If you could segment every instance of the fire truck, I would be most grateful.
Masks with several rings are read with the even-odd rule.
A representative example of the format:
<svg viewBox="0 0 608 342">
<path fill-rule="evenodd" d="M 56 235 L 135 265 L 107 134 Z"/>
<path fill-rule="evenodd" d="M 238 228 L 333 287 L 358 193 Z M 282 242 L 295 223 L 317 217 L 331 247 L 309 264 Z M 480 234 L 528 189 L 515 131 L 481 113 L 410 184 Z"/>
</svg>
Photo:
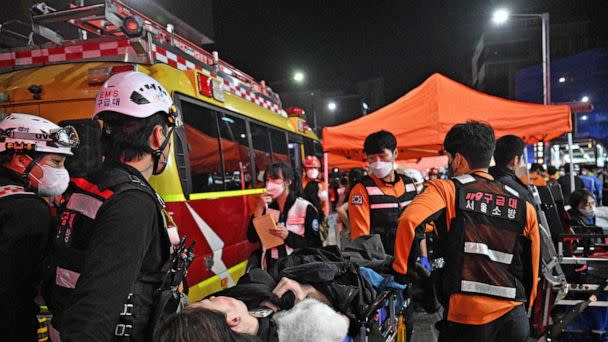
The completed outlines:
<svg viewBox="0 0 608 342">
<path fill-rule="evenodd" d="M 101 84 L 114 74 L 129 71 L 140 71 L 156 79 L 171 93 L 184 126 L 175 131 L 169 163 L 164 173 L 151 178 L 150 182 L 166 202 L 181 235 L 197 242 L 195 251 L 196 257 L 189 270 L 188 278 L 190 299 L 195 300 L 234 284 L 245 271 L 248 257 L 257 246 L 248 242 L 246 236 L 249 220 L 258 196 L 264 191 L 263 171 L 270 162 L 282 161 L 292 165 L 298 175 L 304 155 L 322 154 L 318 137 L 308 127 L 300 110 L 285 111 L 278 95 L 262 81 L 258 82 L 244 72 L 220 59 L 217 52 L 208 52 L 199 45 L 205 37 L 177 18 L 146 2 L 147 10 L 140 8 L 143 2 L 107 0 L 100 4 L 56 10 L 42 3 L 33 6 L 31 22 L 27 24 L 28 34 L 21 31 L 26 24 L 15 22 L 0 26 L 0 42 L 14 42 L 9 49 L 0 50 L 0 113 L 20 112 L 42 116 L 60 125 L 73 125 L 81 138 L 81 145 L 66 163 L 71 175 L 79 178 L 102 164 L 100 142 L 101 124 L 91 119 L 95 98 Z M 151 18 L 163 18 L 163 23 Z"/>
</svg>

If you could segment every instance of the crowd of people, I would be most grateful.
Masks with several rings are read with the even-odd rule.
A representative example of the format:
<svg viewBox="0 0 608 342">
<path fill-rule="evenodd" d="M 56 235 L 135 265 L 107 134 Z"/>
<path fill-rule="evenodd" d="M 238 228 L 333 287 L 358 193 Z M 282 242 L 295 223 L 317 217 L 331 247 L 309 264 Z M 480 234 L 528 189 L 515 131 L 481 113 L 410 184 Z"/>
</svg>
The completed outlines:
<svg viewBox="0 0 608 342">
<path fill-rule="evenodd" d="M 168 162 L 172 134 L 179 122 L 173 102 L 161 84 L 143 73 L 129 72 L 112 75 L 99 92 L 93 117 L 103 120 L 101 144 L 105 160 L 102 168 L 83 178 L 70 179 L 64 164 L 78 146 L 78 135 L 72 127 L 61 127 L 34 115 L 11 114 L 0 123 L 0 200 L 2 329 L 4 337 L 11 341 L 35 340 L 38 326 L 35 296 L 39 290 L 52 313 L 51 336 L 52 341 L 107 341 L 115 339 L 142 341 L 341 341 L 352 332 L 357 316 L 372 297 L 363 273 L 347 255 L 360 246 L 367 248 L 376 240 L 382 255 L 375 270 L 405 285 L 404 297 L 413 299 L 413 290 L 433 273 L 436 277 L 433 294 L 444 309 L 439 327 L 439 341 L 525 341 L 530 333 L 527 312 L 536 296 L 539 267 L 540 243 L 537 215 L 529 185 L 561 184 L 575 225 L 594 225 L 595 206 L 603 200 L 603 183 L 582 165 L 571 194 L 568 171 L 558 179 L 557 170 L 534 163 L 527 174 L 523 156 L 525 144 L 521 138 L 510 134 L 496 140 L 491 126 L 474 120 L 454 125 L 445 136 L 444 146 L 448 161 L 447 170 L 431 168 L 426 175 L 414 170 L 395 170 L 399 156 L 395 136 L 387 131 L 372 132 L 362 146 L 369 169 L 355 168 L 328 185 L 321 179 L 321 162 L 314 156 L 305 157 L 302 185 L 291 166 L 281 162 L 270 164 L 263 173 L 266 192 L 260 195 L 248 226 L 247 239 L 261 246 L 249 260 L 248 272 L 235 287 L 188 305 L 181 285 L 162 301 L 158 293 L 172 256 L 170 247 L 178 243 L 167 232 L 169 217 L 162 200 L 148 182 L 150 176 L 162 173 Z M 269 214 L 275 224 L 269 233 L 282 241 L 268 248 L 261 241 L 255 222 Z M 329 212 L 338 212 L 341 249 L 323 246 L 328 234 Z M 414 326 L 411 304 L 405 314 L 406 337 L 410 338 Z M 53 216 L 45 198 L 52 198 L 56 211 Z M 431 258 L 445 260 L 444 267 L 433 265 Z"/>
</svg>

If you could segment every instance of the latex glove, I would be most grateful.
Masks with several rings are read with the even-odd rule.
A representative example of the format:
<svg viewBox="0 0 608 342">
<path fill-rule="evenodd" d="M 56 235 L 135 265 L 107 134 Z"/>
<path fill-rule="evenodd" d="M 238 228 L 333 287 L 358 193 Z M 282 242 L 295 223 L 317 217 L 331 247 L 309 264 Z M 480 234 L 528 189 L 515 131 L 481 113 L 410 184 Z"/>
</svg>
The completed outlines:
<svg viewBox="0 0 608 342">
<path fill-rule="evenodd" d="M 427 257 L 421 256 L 420 259 L 420 263 L 428 272 L 432 272 L 432 267 Z"/>
</svg>

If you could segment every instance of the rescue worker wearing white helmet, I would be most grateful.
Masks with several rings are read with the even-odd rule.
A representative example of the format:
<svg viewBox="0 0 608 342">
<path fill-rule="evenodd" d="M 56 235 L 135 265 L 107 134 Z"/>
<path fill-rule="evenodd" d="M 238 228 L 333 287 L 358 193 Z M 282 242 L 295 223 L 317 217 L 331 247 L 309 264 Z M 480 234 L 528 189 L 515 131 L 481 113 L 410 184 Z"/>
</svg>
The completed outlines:
<svg viewBox="0 0 608 342">
<path fill-rule="evenodd" d="M 2 276 L 0 282 L 0 329 L 3 340 L 10 341 L 36 341 L 38 324 L 36 317 L 38 307 L 34 301 L 41 278 L 41 263 L 51 227 L 51 215 L 49 206 L 43 197 L 51 197 L 62 194 L 68 186 L 69 176 L 64 164 L 66 157 L 72 155 L 71 148 L 78 146 L 78 136 L 72 127 L 62 128 L 47 120 L 33 115 L 13 113 L 0 122 L 0 272 Z"/>
<path fill-rule="evenodd" d="M 167 216 L 162 200 L 148 182 L 149 177 L 162 173 L 169 161 L 172 133 L 179 121 L 171 97 L 162 85 L 152 78 L 140 72 L 125 72 L 113 76 L 104 83 L 97 96 L 93 118 L 103 120 L 102 149 L 105 158 L 103 166 L 86 177 L 73 179 L 65 196 L 65 202 L 59 212 L 52 252 L 52 274 L 50 278 L 48 302 L 53 315 L 51 334 L 60 337 L 61 341 L 103 341 L 118 340 L 151 341 L 154 325 L 152 318 L 158 308 L 155 304 L 155 291 L 162 281 L 163 269 L 169 260 L 171 244 L 166 228 Z"/>
</svg>

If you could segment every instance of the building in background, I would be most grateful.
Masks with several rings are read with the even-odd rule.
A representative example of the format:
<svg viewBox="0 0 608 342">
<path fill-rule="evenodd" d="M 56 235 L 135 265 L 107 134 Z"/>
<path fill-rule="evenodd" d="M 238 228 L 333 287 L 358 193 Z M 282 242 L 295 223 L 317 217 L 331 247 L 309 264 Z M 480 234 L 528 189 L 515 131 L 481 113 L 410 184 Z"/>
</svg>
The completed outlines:
<svg viewBox="0 0 608 342">
<path fill-rule="evenodd" d="M 490 26 L 481 36 L 477 44 L 471 61 L 472 75 L 472 86 L 478 90 L 490 94 L 515 100 L 515 76 L 520 69 L 541 63 L 542 59 L 541 29 L 540 20 L 536 18 L 515 18 L 507 24 L 500 26 Z M 589 20 L 550 24 L 550 51 L 552 60 L 568 56 L 596 47 L 605 46 L 605 41 L 594 32 L 594 28 Z M 539 81 L 539 86 L 542 94 L 542 82 Z M 542 103 L 542 95 L 539 102 Z"/>
<path fill-rule="evenodd" d="M 551 90 L 553 103 L 580 102 L 592 103 L 593 112 L 578 113 L 573 117 L 575 128 L 574 135 L 576 139 L 590 138 L 599 140 L 604 146 L 608 146 L 608 48 L 596 48 L 568 57 L 551 61 Z M 515 99 L 521 101 L 542 103 L 543 94 L 542 83 L 542 70 L 540 65 L 523 69 L 516 73 L 515 80 Z"/>
</svg>

